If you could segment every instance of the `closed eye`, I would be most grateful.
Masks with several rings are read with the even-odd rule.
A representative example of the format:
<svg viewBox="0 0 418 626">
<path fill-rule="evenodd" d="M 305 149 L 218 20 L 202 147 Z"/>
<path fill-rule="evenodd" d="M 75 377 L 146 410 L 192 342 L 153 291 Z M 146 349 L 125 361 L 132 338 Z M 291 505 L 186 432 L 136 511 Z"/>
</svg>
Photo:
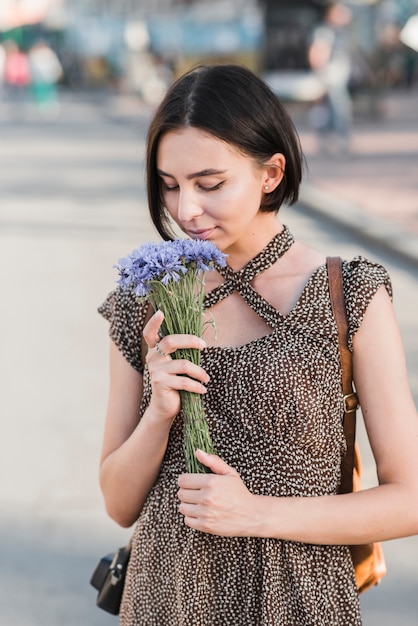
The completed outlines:
<svg viewBox="0 0 418 626">
<path fill-rule="evenodd" d="M 199 188 L 203 191 L 208 192 L 215 191 L 221 188 L 221 187 L 225 182 L 226 181 L 222 181 L 211 187 L 206 187 L 202 185 L 198 185 Z M 162 190 L 166 192 L 172 191 L 176 191 L 179 189 L 179 185 L 169 185 L 163 182 L 162 185 Z"/>
<path fill-rule="evenodd" d="M 222 181 L 217 184 L 211 187 L 207 187 L 200 185 L 199 185 L 202 190 L 207 192 L 214 191 L 218 190 L 223 185 L 225 181 Z"/>
</svg>

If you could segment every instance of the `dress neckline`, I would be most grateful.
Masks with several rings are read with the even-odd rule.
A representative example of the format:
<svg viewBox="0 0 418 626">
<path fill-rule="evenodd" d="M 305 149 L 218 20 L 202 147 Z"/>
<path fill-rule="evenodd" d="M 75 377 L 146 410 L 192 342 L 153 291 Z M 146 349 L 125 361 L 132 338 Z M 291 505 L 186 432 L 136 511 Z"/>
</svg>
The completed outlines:
<svg viewBox="0 0 418 626">
<path fill-rule="evenodd" d="M 222 267 L 216 266 L 217 270 L 225 280 L 222 284 L 215 288 L 207 294 L 204 300 L 204 307 L 209 308 L 222 300 L 235 291 L 239 292 L 242 297 L 246 300 L 248 304 L 254 308 L 254 299 L 260 296 L 253 288 L 250 283 L 254 278 L 269 268 L 280 258 L 285 254 L 293 244 L 295 240 L 288 227 L 284 225 L 283 230 L 276 234 L 265 247 L 242 268 L 236 271 L 232 269 L 229 265 Z"/>
<path fill-rule="evenodd" d="M 312 299 L 312 290 L 314 282 L 320 274 L 326 272 L 326 264 L 322 264 L 315 269 L 309 277 L 300 294 L 297 301 L 290 311 L 284 314 L 276 309 L 257 292 L 253 290 L 254 296 L 252 308 L 256 311 L 261 318 L 265 320 L 272 330 L 272 331 L 238 346 L 218 345 L 209 346 L 204 350 L 213 351 L 226 351 L 236 353 L 246 349 L 251 345 L 256 345 L 271 339 L 280 328 L 291 326 L 301 307 L 303 307 L 308 297 Z M 251 298 L 243 296 L 250 306 L 251 306 Z M 249 286 L 249 290 L 253 289 Z"/>
</svg>

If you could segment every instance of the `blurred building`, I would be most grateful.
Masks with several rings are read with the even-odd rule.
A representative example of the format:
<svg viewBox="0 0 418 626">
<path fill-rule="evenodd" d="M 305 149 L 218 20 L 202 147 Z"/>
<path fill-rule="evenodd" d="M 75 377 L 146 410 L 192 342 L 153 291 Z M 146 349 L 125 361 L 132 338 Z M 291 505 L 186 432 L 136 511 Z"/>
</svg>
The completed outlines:
<svg viewBox="0 0 418 626">
<path fill-rule="evenodd" d="M 154 85 L 149 91 L 158 94 L 161 84 L 199 62 L 239 62 L 268 77 L 281 96 L 291 99 L 313 98 L 315 87 L 306 59 L 311 32 L 321 19 L 328 0 L 0 0 L 0 39 L 12 38 L 22 47 L 27 49 L 39 38 L 45 39 L 58 54 L 64 70 L 62 83 L 74 87 L 110 85 L 115 88 L 142 94 L 144 81 Z M 397 38 L 402 27 L 410 16 L 418 10 L 418 0 L 345 0 L 353 12 L 352 33 L 358 53 L 356 60 L 356 88 L 367 87 L 368 65 L 384 83 L 402 80 L 405 49 Z"/>
<path fill-rule="evenodd" d="M 192 2 L 184 6 L 175 5 L 174 9 L 164 15 L 153 15 L 147 20 L 152 50 L 161 57 L 169 59 L 176 75 L 181 73 L 187 68 L 200 62 L 239 62 L 258 72 L 262 70 L 262 52 L 264 36 L 264 24 L 261 8 L 255 0 L 203 0 L 199 2 Z"/>
<path fill-rule="evenodd" d="M 352 45 L 352 71 L 350 81 L 350 89 L 366 113 L 375 111 L 376 97 L 381 89 L 399 84 L 411 84 L 416 66 L 416 57 L 401 43 L 399 34 L 408 17 L 418 11 L 418 0 L 345 0 L 345 4 L 350 8 L 353 18 L 349 28 Z M 330 0 L 261 0 L 264 12 L 265 42 L 264 46 L 263 67 L 265 77 L 276 92 L 285 99 L 310 102 L 315 100 L 321 92 L 321 87 L 309 69 L 307 52 L 312 31 L 321 19 Z"/>
</svg>

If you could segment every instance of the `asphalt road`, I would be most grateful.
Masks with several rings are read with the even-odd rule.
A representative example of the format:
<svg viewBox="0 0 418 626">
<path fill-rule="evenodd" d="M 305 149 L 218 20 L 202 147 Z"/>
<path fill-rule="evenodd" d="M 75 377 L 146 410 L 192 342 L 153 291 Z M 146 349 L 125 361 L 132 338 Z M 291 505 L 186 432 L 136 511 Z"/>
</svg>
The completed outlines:
<svg viewBox="0 0 418 626">
<path fill-rule="evenodd" d="M 108 356 L 107 325 L 95 311 L 115 282 L 114 262 L 142 241 L 156 237 L 146 216 L 143 182 L 143 140 L 147 116 L 125 123 L 105 101 L 87 102 L 65 98 L 59 119 L 48 123 L 39 121 L 31 108 L 9 110 L 0 104 L 0 271 L 2 287 L 0 369 L 2 408 L 0 447 L 0 625 L 5 626 L 104 626 L 118 621 L 95 607 L 95 592 L 87 583 L 98 557 L 127 540 L 130 532 L 119 528 L 106 517 L 97 483 L 98 462 L 107 392 Z M 282 217 L 295 235 L 330 253 L 349 258 L 360 253 L 384 263 L 391 273 L 395 290 L 395 304 L 405 345 L 412 389 L 418 404 L 418 339 L 416 313 L 418 306 L 418 268 L 358 239 L 338 225 L 308 214 L 301 208 L 285 209 Z M 389 573 L 381 586 L 366 593 L 362 600 L 365 626 L 418 626 L 418 538 L 412 538 L 385 543 Z M 364 446 L 365 484 L 373 483 L 373 470 L 368 449 Z"/>
</svg>

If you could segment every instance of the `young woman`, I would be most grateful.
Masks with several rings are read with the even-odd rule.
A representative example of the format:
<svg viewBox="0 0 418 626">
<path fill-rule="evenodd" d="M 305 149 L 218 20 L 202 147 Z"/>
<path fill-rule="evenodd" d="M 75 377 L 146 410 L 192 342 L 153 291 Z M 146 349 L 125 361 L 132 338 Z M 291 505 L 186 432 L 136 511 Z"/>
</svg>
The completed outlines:
<svg viewBox="0 0 418 626">
<path fill-rule="evenodd" d="M 342 427 L 342 390 L 336 326 L 331 309 L 325 256 L 294 238 L 278 217 L 280 206 L 297 200 L 303 160 L 297 134 L 283 106 L 263 82 L 246 69 L 238 66 L 209 66 L 196 69 L 181 77 L 169 90 L 150 124 L 147 147 L 147 171 L 149 206 L 154 225 L 165 240 L 173 236 L 169 225 L 173 221 L 188 237 L 210 240 L 228 255 L 228 266 L 206 275 L 206 314 L 215 320 L 217 333 L 207 330 L 204 340 L 186 335 L 158 336 L 164 314 L 157 312 L 146 322 L 148 307 L 117 288 L 99 309 L 110 322 L 110 391 L 101 464 L 101 485 L 109 515 L 124 527 L 136 523 L 120 618 L 122 626 L 239 626 L 358 626 L 361 619 L 352 562 L 347 545 L 416 534 L 418 527 L 418 420 L 408 385 L 402 346 L 392 307 L 390 280 L 384 268 L 362 257 L 343 262 L 344 287 L 349 319 L 349 340 L 354 360 L 354 377 L 378 471 L 379 486 L 359 493 L 337 495 L 345 443 Z M 206 415 L 218 455 L 195 454 L 212 472 L 204 475 L 184 473 L 180 389 L 204 394 Z M 202 349 L 202 368 L 169 356 L 182 346 Z M 145 368 L 141 356 L 141 336 L 148 346 Z"/>
</svg>

